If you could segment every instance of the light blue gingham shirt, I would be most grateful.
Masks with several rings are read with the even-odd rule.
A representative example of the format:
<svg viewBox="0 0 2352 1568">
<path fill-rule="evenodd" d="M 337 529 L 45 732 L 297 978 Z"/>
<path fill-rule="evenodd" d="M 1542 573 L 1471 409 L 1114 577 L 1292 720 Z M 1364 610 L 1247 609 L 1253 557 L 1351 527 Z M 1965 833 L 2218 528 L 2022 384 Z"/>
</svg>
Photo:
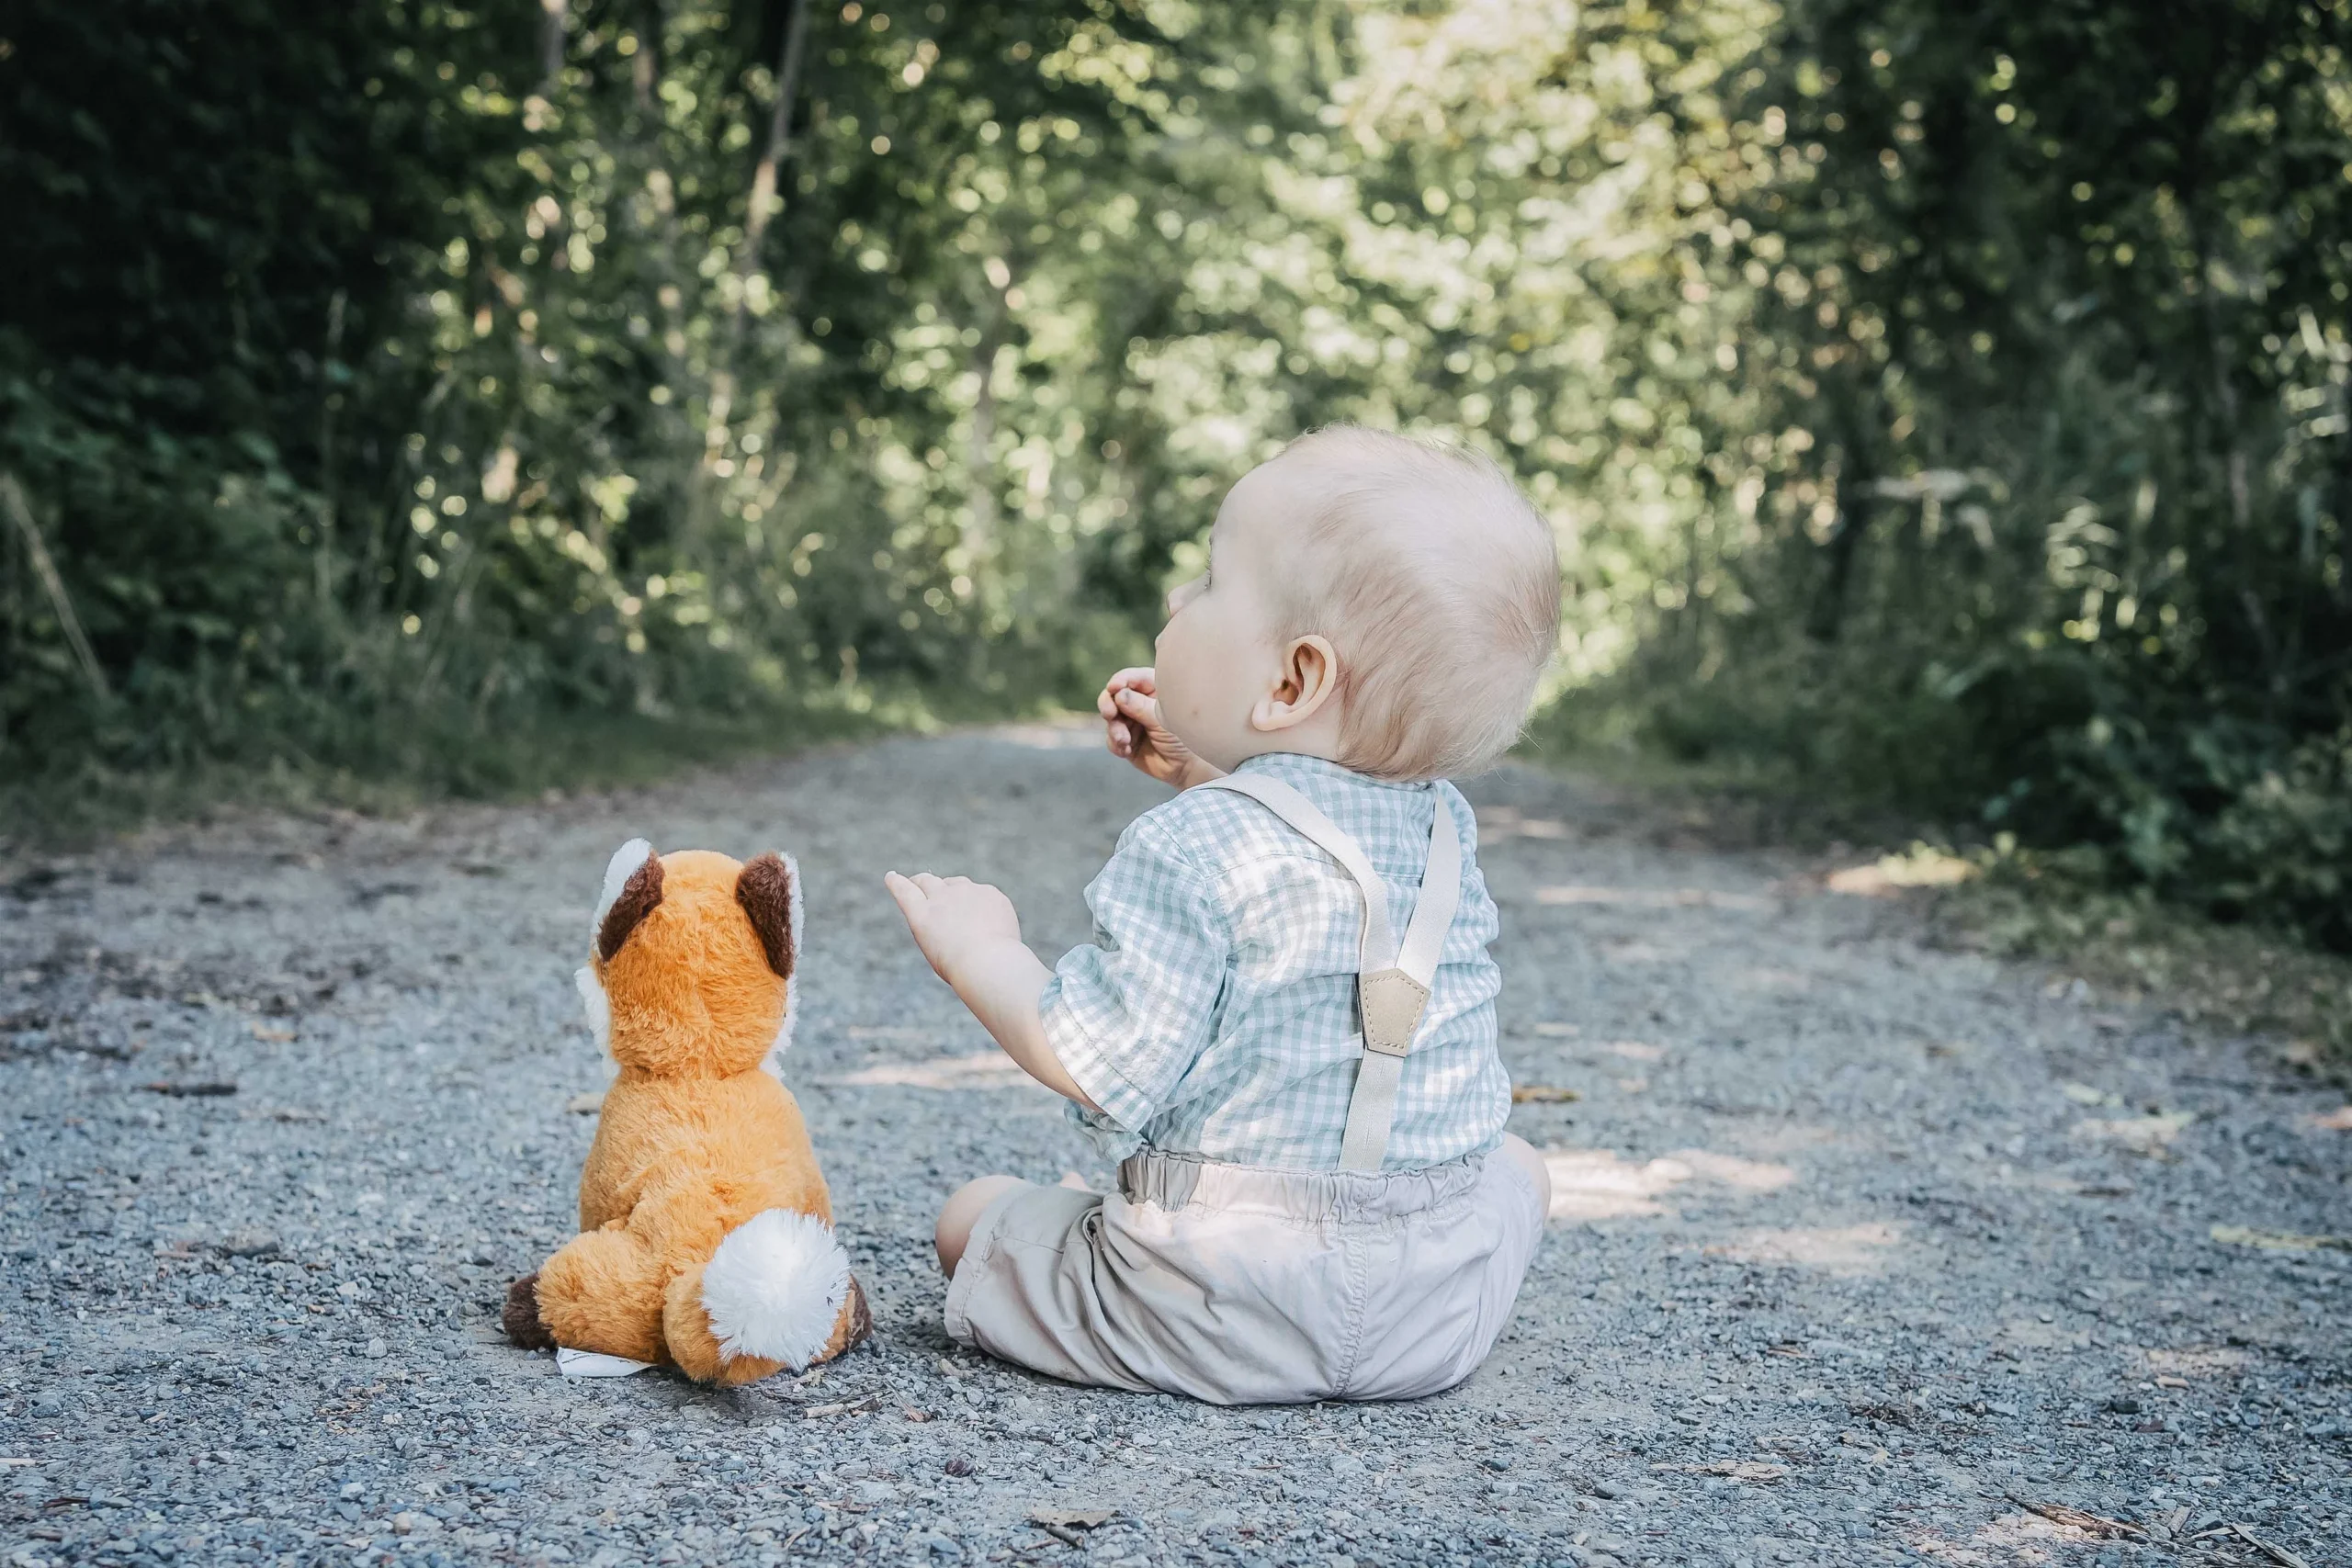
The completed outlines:
<svg viewBox="0 0 2352 1568">
<path fill-rule="evenodd" d="M 1257 801 L 1226 789 L 1192 788 L 1136 819 L 1087 891 L 1095 939 L 1061 958 L 1039 1004 L 1046 1036 L 1058 1059 L 1102 1111 L 1069 1109 L 1107 1158 L 1121 1159 L 1142 1145 L 1238 1164 L 1295 1170 L 1337 1169 L 1360 1055 L 1355 990 L 1363 919 L 1358 886 L 1336 861 Z M 1241 766 L 1294 786 L 1357 841 L 1385 886 L 1393 931 L 1406 930 L 1426 863 L 1433 808 L 1451 812 L 1464 849 L 1460 896 L 1422 1021 L 1405 1062 L 1385 1169 L 1417 1168 L 1498 1146 L 1510 1105 L 1510 1081 L 1498 1052 L 1498 968 L 1487 951 L 1499 922 L 1475 859 L 1476 822 L 1469 805 L 1449 783 L 1387 783 L 1306 756 L 1272 753 Z"/>
</svg>

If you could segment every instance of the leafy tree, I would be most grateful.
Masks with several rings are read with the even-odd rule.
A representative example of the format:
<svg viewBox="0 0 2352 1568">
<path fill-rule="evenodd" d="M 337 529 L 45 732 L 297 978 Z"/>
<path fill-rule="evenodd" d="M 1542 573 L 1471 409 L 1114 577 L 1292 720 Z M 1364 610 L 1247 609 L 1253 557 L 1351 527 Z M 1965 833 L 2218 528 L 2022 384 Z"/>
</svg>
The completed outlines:
<svg viewBox="0 0 2352 1568">
<path fill-rule="evenodd" d="M 2154 9 L 2088 4 L 1970 6 L 1807 0 L 1758 60 L 1752 99 L 1781 153 L 1781 176 L 1749 196 L 1742 265 L 1761 302 L 1753 367 L 1806 459 L 1792 475 L 1754 474 L 1767 503 L 1723 563 L 1742 586 L 1736 607 L 1689 630 L 1713 678 L 1699 681 L 1688 652 L 1650 670 L 1668 730 L 1690 748 L 1763 749 L 1837 778 L 2049 844 L 2093 847 L 2109 872 L 2223 912 L 2291 919 L 2335 943 L 2352 942 L 2352 592 L 2344 581 L 2345 520 L 2352 509 L 2346 299 L 2352 281 L 2352 105 L 2341 92 L 2352 16 L 2343 6 L 2226 2 Z"/>
<path fill-rule="evenodd" d="M 1557 729 L 1620 720 L 1685 752 L 1767 759 L 1818 786 L 1877 795 L 2069 853 L 2101 874 L 2352 944 L 2352 639 L 2342 532 L 2351 499 L 2348 0 L 2202 0 L 2156 10 L 2098 0 L 1638 0 L 1201 6 L 1189 0 L 586 0 L 489 9 L 405 0 L 337 7 L 148 0 L 107 12 L 31 0 L 0 27 L 0 243 L 10 287 L 0 357 L 0 771 L 58 779 L 228 761 L 494 785 L 555 769 L 534 739 L 617 715 L 674 724 L 879 711 L 895 718 L 1082 697 L 1105 668 L 1140 653 L 1169 577 L 1191 569 L 1222 487 L 1296 433 L 1340 417 L 1402 424 L 1494 451 L 1558 522 L 1566 570 Z"/>
<path fill-rule="evenodd" d="M 29 502 L 8 509 L 0 739 L 18 766 L 90 747 L 139 764 L 184 761 L 267 709 L 306 725 L 334 694 L 337 656 L 312 601 L 325 585 L 311 568 L 331 547 L 334 493 L 380 458 L 362 421 L 414 400 L 396 378 L 356 383 L 349 364 L 368 342 L 400 331 L 416 257 L 448 230 L 447 195 L 504 148 L 505 130 L 455 99 L 423 51 L 457 78 L 495 69 L 512 40 L 469 15 L 428 6 L 333 7 L 289 28 L 283 8 L 254 0 L 145 0 L 129 9 L 35 5 L 14 12 L 0 47 L 0 190 L 9 311 L 0 329 L 0 463 Z M 120 703 L 93 710 L 61 632 L 76 618 Z M 69 598 L 46 590 L 29 568 L 34 527 L 45 528 Z"/>
</svg>

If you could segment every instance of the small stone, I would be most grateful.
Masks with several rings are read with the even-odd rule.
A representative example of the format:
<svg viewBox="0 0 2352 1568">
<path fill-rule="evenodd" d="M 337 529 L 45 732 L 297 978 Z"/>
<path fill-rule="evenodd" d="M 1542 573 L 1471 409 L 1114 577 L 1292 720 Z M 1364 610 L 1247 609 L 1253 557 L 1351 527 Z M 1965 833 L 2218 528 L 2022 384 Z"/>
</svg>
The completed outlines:
<svg viewBox="0 0 2352 1568">
<path fill-rule="evenodd" d="M 389 1349 L 387 1342 L 379 1337 L 367 1341 L 361 1352 L 366 1358 L 373 1359 L 382 1359 L 388 1355 Z"/>
<path fill-rule="evenodd" d="M 1591 1494 L 1605 1500 L 1614 1500 L 1621 1499 L 1626 1495 L 1625 1489 L 1611 1482 L 1595 1480 L 1590 1485 Z"/>
<path fill-rule="evenodd" d="M 974 1472 L 974 1463 L 968 1457 L 960 1454 L 947 1458 L 943 1468 L 945 1473 L 951 1476 L 963 1477 L 971 1475 Z"/>
<path fill-rule="evenodd" d="M 963 1548 L 952 1539 L 939 1533 L 932 1533 L 925 1538 L 925 1544 L 934 1556 L 952 1562 L 961 1562 L 965 1555 Z"/>
<path fill-rule="evenodd" d="M 275 1235 L 263 1231 L 243 1231 L 232 1235 L 222 1245 L 221 1251 L 232 1258 L 252 1258 L 276 1256 L 280 1250 L 281 1243 Z"/>
<path fill-rule="evenodd" d="M 2112 1413 L 2121 1415 L 2139 1415 L 2142 1409 L 2140 1403 L 2136 1398 L 2121 1395 L 2110 1397 L 2107 1404 L 2107 1409 Z"/>
<path fill-rule="evenodd" d="M 1498 1472 L 1508 1471 L 1512 1463 L 1511 1456 L 1500 1454 L 1490 1454 L 1482 1457 L 1480 1462 L 1488 1469 Z"/>
</svg>

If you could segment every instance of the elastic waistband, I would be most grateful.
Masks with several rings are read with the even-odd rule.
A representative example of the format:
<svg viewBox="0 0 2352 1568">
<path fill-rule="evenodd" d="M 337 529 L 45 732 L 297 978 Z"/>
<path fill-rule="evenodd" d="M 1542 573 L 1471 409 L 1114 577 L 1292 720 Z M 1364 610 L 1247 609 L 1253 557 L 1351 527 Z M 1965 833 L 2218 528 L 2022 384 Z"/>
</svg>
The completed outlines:
<svg viewBox="0 0 2352 1568">
<path fill-rule="evenodd" d="M 1291 1171 L 1232 1164 L 1147 1148 L 1120 1163 L 1120 1188 L 1128 1202 L 1175 1210 L 1196 1202 L 1226 1212 L 1255 1212 L 1295 1220 L 1355 1222 L 1376 1221 L 1421 1213 L 1468 1193 L 1477 1185 L 1486 1156 L 1475 1153 L 1433 1167 L 1392 1172 Z"/>
</svg>

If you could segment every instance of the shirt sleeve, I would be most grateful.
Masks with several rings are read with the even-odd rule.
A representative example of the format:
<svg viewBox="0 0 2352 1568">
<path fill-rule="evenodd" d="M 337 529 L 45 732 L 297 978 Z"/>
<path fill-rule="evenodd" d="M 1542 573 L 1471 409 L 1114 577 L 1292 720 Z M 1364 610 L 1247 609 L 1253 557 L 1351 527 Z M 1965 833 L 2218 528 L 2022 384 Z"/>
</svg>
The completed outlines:
<svg viewBox="0 0 2352 1568">
<path fill-rule="evenodd" d="M 1210 880 L 1160 825 L 1147 818 L 1137 822 L 1086 891 L 1094 923 L 1094 940 L 1064 954 L 1040 998 L 1040 1015 L 1048 1042 L 1062 1065 L 1105 1115 L 1083 1120 L 1100 1131 L 1102 1119 L 1129 1134 L 1140 1134 L 1210 1043 L 1228 966 L 1231 936 Z"/>
</svg>

